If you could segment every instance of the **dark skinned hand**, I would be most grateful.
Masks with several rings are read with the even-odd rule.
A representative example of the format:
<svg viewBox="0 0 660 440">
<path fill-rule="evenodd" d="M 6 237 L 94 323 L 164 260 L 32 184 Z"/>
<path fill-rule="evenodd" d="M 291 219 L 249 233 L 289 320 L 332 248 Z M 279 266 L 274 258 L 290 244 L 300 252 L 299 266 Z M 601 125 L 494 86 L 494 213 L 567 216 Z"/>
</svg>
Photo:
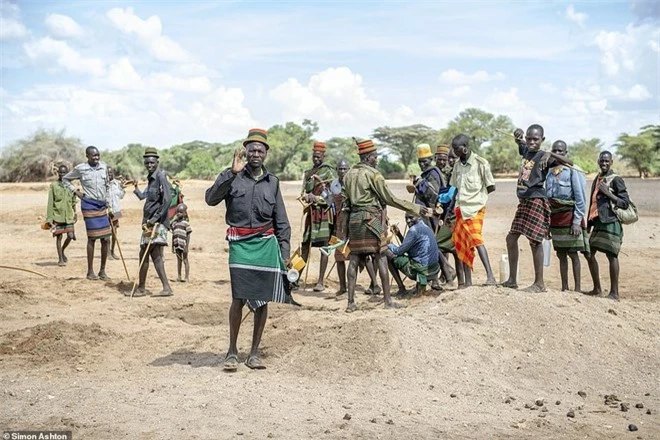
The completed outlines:
<svg viewBox="0 0 660 440">
<path fill-rule="evenodd" d="M 575 236 L 579 236 L 581 233 L 581 229 L 580 225 L 572 224 L 570 229 L 571 235 Z"/>
<path fill-rule="evenodd" d="M 518 128 L 517 127 L 513 134 L 515 139 L 518 141 L 522 141 L 523 140 L 524 132 L 522 129 Z"/>
<path fill-rule="evenodd" d="M 245 156 L 245 148 L 241 147 L 236 150 L 234 154 L 232 166 L 231 170 L 233 174 L 237 174 L 243 170 L 245 166 L 245 161 L 243 160 Z"/>
</svg>

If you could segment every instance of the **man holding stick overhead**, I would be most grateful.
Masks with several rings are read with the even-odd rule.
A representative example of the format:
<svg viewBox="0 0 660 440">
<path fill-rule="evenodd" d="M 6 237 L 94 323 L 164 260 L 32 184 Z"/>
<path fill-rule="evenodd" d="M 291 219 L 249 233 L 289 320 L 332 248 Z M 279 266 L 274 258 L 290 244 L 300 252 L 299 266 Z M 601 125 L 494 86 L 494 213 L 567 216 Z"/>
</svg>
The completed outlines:
<svg viewBox="0 0 660 440">
<path fill-rule="evenodd" d="M 264 369 L 258 350 L 268 314 L 268 302 L 295 303 L 290 296 L 289 282 L 286 277 L 285 262 L 290 256 L 290 241 L 291 231 L 278 179 L 263 166 L 269 149 L 266 130 L 252 129 L 243 143 L 244 147 L 235 152 L 232 165 L 220 173 L 213 186 L 206 190 L 205 198 L 207 205 L 216 206 L 224 200 L 226 205 L 227 239 L 229 243 L 229 264 L 232 294 L 232 301 L 229 312 L 230 344 L 223 366 L 225 370 L 234 371 L 238 368 L 237 338 L 240 328 L 243 307 L 246 303 L 255 316 L 251 351 L 245 363 L 251 369 Z"/>
<path fill-rule="evenodd" d="M 147 147 L 143 156 L 145 168 L 148 172 L 148 185 L 144 193 L 138 189 L 137 179 L 134 183 L 134 194 L 141 200 L 145 200 L 142 223 L 143 232 L 141 237 L 139 259 L 140 263 L 138 287 L 133 296 L 146 296 L 145 286 L 150 256 L 162 284 L 162 289 L 159 293 L 151 296 L 173 296 L 165 270 L 164 261 L 164 249 L 167 244 L 167 230 L 169 226 L 168 211 L 171 195 L 170 185 L 164 171 L 158 167 L 159 161 L 159 155 L 155 148 Z"/>
<path fill-rule="evenodd" d="M 347 214 L 343 222 L 343 226 L 350 241 L 351 252 L 348 270 L 348 301 L 347 312 L 354 312 L 357 308 L 354 297 L 358 266 L 360 262 L 365 260 L 367 255 L 372 255 L 375 263 L 379 270 L 384 297 L 385 308 L 397 307 L 391 300 L 387 260 L 385 256 L 385 251 L 387 247 L 387 234 L 386 219 L 383 213 L 384 207 L 389 205 L 403 210 L 410 213 L 430 216 L 432 212 L 429 208 L 396 198 L 389 189 L 382 174 L 376 169 L 378 156 L 376 147 L 371 139 L 360 142 L 356 141 L 360 162 L 348 171 L 344 177 L 344 184 L 343 191 L 346 196 L 344 208 Z"/>
<path fill-rule="evenodd" d="M 331 166 L 324 163 L 326 148 L 326 144 L 322 142 L 314 142 L 312 153 L 313 168 L 305 172 L 301 196 L 305 202 L 309 204 L 302 241 L 302 250 L 301 257 L 308 264 L 311 247 L 318 247 L 327 246 L 330 236 L 331 210 L 328 202 L 330 193 L 329 185 L 337 176 L 336 170 Z M 329 257 L 322 252 L 320 258 L 319 277 L 313 291 L 318 292 L 324 291 L 324 279 Z"/>
<path fill-rule="evenodd" d="M 528 238 L 532 252 L 535 277 L 533 284 L 524 290 L 530 292 L 543 292 L 547 290 L 544 284 L 543 273 L 543 256 L 542 241 L 548 238 L 550 222 L 550 209 L 544 186 L 550 166 L 554 166 L 557 162 L 556 156 L 552 156 L 548 151 L 539 150 L 544 139 L 544 128 L 536 123 L 527 128 L 524 141 L 522 129 L 516 129 L 513 134 L 522 158 L 517 185 L 517 194 L 519 201 L 510 231 L 506 238 L 507 250 L 509 261 L 509 278 L 502 285 L 509 288 L 517 288 L 517 270 L 519 257 L 518 242 L 519 236 L 523 235 Z"/>
</svg>

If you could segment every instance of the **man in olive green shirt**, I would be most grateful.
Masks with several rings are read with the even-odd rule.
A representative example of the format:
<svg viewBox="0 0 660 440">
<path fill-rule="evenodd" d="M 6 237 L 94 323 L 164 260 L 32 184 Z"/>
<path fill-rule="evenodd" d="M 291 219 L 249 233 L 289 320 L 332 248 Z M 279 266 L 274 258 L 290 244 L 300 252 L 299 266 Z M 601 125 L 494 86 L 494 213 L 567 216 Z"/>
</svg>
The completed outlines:
<svg viewBox="0 0 660 440">
<path fill-rule="evenodd" d="M 456 247 L 456 251 L 461 263 L 456 266 L 461 280 L 461 273 L 465 278 L 465 282 L 461 287 L 472 286 L 471 273 L 474 257 L 474 248 L 476 248 L 487 274 L 487 286 L 496 284 L 482 236 L 483 219 L 485 214 L 485 207 L 489 194 L 495 190 L 495 184 L 488 161 L 470 150 L 468 136 L 459 133 L 452 141 L 452 147 L 459 160 L 455 163 L 449 184 L 455 186 L 457 191 L 455 212 L 456 218 L 452 239 Z"/>
<path fill-rule="evenodd" d="M 76 199 L 74 194 L 62 181 L 63 176 L 69 172 L 67 165 L 62 164 L 58 168 L 58 180 L 51 183 L 49 191 L 46 220 L 47 226 L 51 228 L 53 236 L 56 237 L 56 245 L 58 256 L 58 266 L 65 266 L 68 260 L 64 252 L 72 240 L 75 240 L 75 235 L 74 224 L 76 220 L 75 208 L 76 204 Z M 63 245 L 62 243 L 62 235 L 67 235 Z"/>
<path fill-rule="evenodd" d="M 343 184 L 343 190 L 345 198 L 343 209 L 347 214 L 344 218 L 344 223 L 343 227 L 347 234 L 351 251 L 349 265 L 347 273 L 348 285 L 348 305 L 346 311 L 351 312 L 357 309 L 354 299 L 357 271 L 360 260 L 364 263 L 367 255 L 372 255 L 375 264 L 378 268 L 383 289 L 385 308 L 397 307 L 391 300 L 387 260 L 384 254 L 386 247 L 387 228 L 386 219 L 383 211 L 385 206 L 392 206 L 410 213 L 419 214 L 429 216 L 432 212 L 429 208 L 396 198 L 389 189 L 382 174 L 376 169 L 378 155 L 374 144 L 370 139 L 357 143 L 360 162 L 348 171 L 344 177 Z"/>
</svg>

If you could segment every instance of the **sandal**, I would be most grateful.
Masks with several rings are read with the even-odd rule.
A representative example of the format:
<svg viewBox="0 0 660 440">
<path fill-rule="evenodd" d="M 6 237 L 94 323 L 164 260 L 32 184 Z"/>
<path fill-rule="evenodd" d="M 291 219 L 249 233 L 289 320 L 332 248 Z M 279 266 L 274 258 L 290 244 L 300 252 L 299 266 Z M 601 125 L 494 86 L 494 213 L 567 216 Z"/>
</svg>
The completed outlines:
<svg viewBox="0 0 660 440">
<path fill-rule="evenodd" d="M 238 367 L 238 356 L 234 354 L 227 354 L 224 361 L 223 366 L 223 370 L 228 371 L 236 371 Z"/>
<path fill-rule="evenodd" d="M 245 363 L 246 366 L 251 369 L 255 369 L 259 370 L 266 369 L 261 360 L 258 356 L 254 355 L 248 357 Z"/>
</svg>

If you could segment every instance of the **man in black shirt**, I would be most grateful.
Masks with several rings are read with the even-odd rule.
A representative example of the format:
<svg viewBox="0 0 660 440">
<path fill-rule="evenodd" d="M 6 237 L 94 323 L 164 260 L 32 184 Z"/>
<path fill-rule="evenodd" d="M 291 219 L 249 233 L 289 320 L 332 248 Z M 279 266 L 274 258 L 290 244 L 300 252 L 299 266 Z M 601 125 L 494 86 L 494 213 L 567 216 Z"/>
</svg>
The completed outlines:
<svg viewBox="0 0 660 440">
<path fill-rule="evenodd" d="M 554 166 L 555 160 L 550 154 L 540 149 L 541 145 L 545 138 L 543 127 L 537 124 L 533 124 L 527 130 L 523 142 L 523 131 L 519 128 L 514 131 L 514 138 L 519 147 L 519 152 L 522 157 L 517 186 L 517 194 L 519 201 L 509 234 L 506 239 L 509 264 L 509 279 L 503 283 L 503 287 L 517 288 L 517 270 L 519 257 L 518 240 L 521 234 L 528 238 L 532 252 L 535 277 L 534 283 L 524 290 L 532 292 L 541 292 L 546 291 L 543 278 L 543 257 L 542 240 L 548 238 L 550 222 L 550 207 L 546 196 L 544 184 L 549 170 L 549 166 Z"/>
<path fill-rule="evenodd" d="M 145 200 L 142 223 L 143 231 L 140 242 L 139 261 L 143 262 L 140 267 L 138 287 L 133 296 L 142 296 L 146 295 L 145 284 L 149 265 L 148 257 L 143 259 L 144 255 L 149 247 L 149 255 L 154 265 L 163 287 L 160 293 L 151 296 L 172 296 L 173 294 L 165 271 L 163 250 L 167 243 L 167 230 L 169 226 L 168 211 L 171 195 L 170 185 L 164 171 L 158 167 L 159 155 L 155 148 L 147 147 L 143 156 L 145 166 L 148 172 L 148 186 L 144 192 L 139 191 L 136 179 L 134 193 L 140 200 Z"/>
<path fill-rule="evenodd" d="M 226 205 L 227 239 L 229 243 L 229 262 L 232 296 L 232 301 L 229 312 L 230 342 L 223 369 L 234 372 L 238 367 L 237 339 L 240 328 L 243 307 L 246 303 L 254 315 L 254 326 L 251 350 L 245 364 L 252 369 L 261 369 L 265 368 L 259 356 L 258 349 L 268 315 L 268 302 L 295 303 L 290 296 L 290 287 L 286 275 L 285 260 L 289 260 L 291 230 L 279 185 L 279 179 L 263 166 L 269 148 L 266 130 L 252 129 L 243 144 L 245 148 L 238 149 L 234 155 L 232 166 L 220 173 L 213 186 L 206 190 L 205 198 L 207 205 L 216 206 L 224 200 Z"/>
</svg>

